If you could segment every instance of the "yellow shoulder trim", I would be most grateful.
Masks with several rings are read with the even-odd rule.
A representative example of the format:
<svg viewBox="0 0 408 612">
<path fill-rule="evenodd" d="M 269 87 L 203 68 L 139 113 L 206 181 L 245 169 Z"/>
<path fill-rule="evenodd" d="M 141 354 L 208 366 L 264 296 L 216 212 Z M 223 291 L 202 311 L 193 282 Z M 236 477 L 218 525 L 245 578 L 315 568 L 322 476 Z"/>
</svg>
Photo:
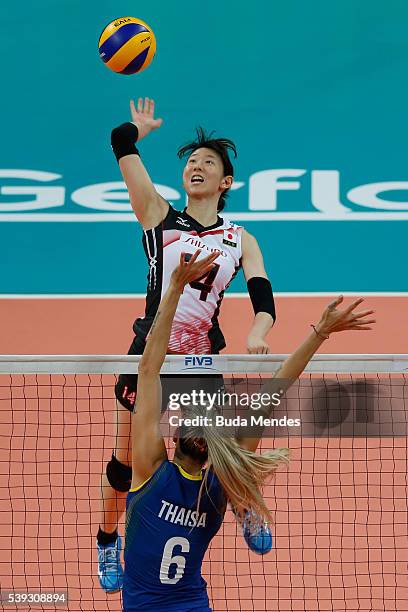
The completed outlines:
<svg viewBox="0 0 408 612">
<path fill-rule="evenodd" d="M 141 489 L 141 488 L 153 477 L 151 476 L 142 483 L 136 487 L 130 489 L 129 492 L 135 492 Z"/>
<path fill-rule="evenodd" d="M 202 479 L 202 474 L 198 475 L 194 475 L 190 474 L 184 470 L 181 466 L 174 461 L 171 463 L 174 463 L 178 468 L 182 476 L 190 480 L 197 481 L 201 481 Z"/>
</svg>

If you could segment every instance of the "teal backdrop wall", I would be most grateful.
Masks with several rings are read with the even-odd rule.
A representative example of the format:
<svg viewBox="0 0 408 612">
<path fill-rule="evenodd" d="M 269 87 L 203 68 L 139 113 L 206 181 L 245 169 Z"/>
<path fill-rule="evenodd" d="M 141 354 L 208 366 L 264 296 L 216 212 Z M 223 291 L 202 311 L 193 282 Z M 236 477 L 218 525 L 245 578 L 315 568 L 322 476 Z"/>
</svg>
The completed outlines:
<svg viewBox="0 0 408 612">
<path fill-rule="evenodd" d="M 275 291 L 408 291 L 406 267 L 408 205 L 407 120 L 408 98 L 408 70 L 407 3 L 395 0 L 348 0 L 325 2 L 243 0 L 199 3 L 159 1 L 148 3 L 64 0 L 58 3 L 44 0 L 3 5 L 0 176 L 0 294 L 47 293 L 144 293 L 147 271 L 141 249 L 141 231 L 132 214 L 109 143 L 111 128 L 128 119 L 128 98 L 144 95 L 154 98 L 164 125 L 140 144 L 141 154 L 155 184 L 178 207 L 183 208 L 182 163 L 176 157 L 177 147 L 191 138 L 198 124 L 236 141 L 239 154 L 235 164 L 237 187 L 231 194 L 226 212 L 258 238 Z M 151 26 L 157 38 L 157 54 L 151 66 L 140 75 L 124 76 L 111 73 L 98 58 L 97 42 L 103 27 L 114 18 L 127 15 L 138 16 Z M 243 278 L 237 278 L 231 290 L 245 291 Z"/>
</svg>

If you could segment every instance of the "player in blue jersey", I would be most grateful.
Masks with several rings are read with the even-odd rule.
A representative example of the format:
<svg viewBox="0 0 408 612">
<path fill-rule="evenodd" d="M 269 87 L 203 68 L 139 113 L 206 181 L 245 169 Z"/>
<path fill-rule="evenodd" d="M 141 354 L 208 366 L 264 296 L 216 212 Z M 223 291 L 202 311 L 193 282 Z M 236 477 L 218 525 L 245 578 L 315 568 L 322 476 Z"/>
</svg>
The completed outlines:
<svg viewBox="0 0 408 612">
<path fill-rule="evenodd" d="M 186 423 L 175 438 L 176 446 L 174 460 L 170 462 L 160 429 L 161 409 L 162 405 L 160 371 L 166 355 L 173 319 L 184 287 L 210 270 L 218 254 L 212 254 L 200 260 L 198 250 L 187 263 L 182 253 L 178 267 L 172 273 L 168 288 L 158 308 L 139 368 L 138 391 L 135 410 L 132 415 L 132 482 L 127 498 L 125 565 L 123 592 L 124 612 L 211 612 L 205 582 L 201 575 L 202 560 L 209 544 L 222 524 L 227 501 L 234 507 L 239 521 L 244 521 L 248 508 L 259 524 L 269 519 L 270 515 L 259 489 L 287 457 L 288 449 L 277 449 L 260 455 L 256 453 L 260 437 L 234 439 L 223 436 L 217 427 L 205 424 L 193 427 Z M 341 296 L 324 311 L 319 322 L 305 341 L 283 364 L 278 373 L 280 380 L 294 380 L 300 375 L 311 358 L 331 332 L 369 329 L 371 311 L 353 312 L 361 299 L 342 311 L 335 309 L 343 301 Z M 196 409 L 191 407 L 187 414 L 193 416 Z"/>
</svg>

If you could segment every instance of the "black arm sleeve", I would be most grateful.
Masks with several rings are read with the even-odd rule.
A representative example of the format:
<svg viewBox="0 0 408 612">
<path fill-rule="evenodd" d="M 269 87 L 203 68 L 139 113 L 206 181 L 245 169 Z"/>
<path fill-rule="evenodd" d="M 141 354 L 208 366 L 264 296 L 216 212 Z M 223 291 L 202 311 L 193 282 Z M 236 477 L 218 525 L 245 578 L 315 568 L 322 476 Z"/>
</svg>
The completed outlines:
<svg viewBox="0 0 408 612">
<path fill-rule="evenodd" d="M 269 280 L 262 277 L 252 277 L 247 283 L 248 292 L 252 303 L 255 315 L 259 312 L 265 312 L 271 315 L 274 321 L 276 320 L 276 316 L 274 300 L 271 284 Z"/>
</svg>

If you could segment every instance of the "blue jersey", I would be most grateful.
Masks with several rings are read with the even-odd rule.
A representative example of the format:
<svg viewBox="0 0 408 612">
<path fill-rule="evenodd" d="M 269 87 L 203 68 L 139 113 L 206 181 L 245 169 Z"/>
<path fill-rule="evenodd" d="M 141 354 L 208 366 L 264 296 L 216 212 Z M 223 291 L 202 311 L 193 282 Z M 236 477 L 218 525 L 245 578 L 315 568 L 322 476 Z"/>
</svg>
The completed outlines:
<svg viewBox="0 0 408 612">
<path fill-rule="evenodd" d="M 191 476 L 175 463 L 165 460 L 149 480 L 136 489 L 131 489 L 127 496 L 126 539 L 124 556 L 125 564 L 124 584 L 122 593 L 125 612 L 147 611 L 162 612 L 210 612 L 205 580 L 201 577 L 201 568 L 204 555 L 211 540 L 218 531 L 223 521 L 226 505 L 226 500 L 221 486 L 213 471 L 208 474 L 208 490 L 204 489 L 197 513 L 197 500 L 203 476 Z"/>
</svg>

